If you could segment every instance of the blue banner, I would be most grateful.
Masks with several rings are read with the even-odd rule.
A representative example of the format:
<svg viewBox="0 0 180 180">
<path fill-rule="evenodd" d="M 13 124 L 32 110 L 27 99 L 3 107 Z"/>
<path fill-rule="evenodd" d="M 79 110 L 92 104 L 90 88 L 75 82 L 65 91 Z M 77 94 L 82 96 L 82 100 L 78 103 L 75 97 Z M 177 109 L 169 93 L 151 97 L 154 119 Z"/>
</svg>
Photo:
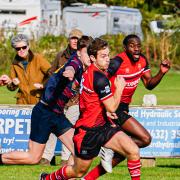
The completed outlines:
<svg viewBox="0 0 180 180">
<path fill-rule="evenodd" d="M 32 109 L 30 108 L 25 108 L 21 109 L 17 107 L 18 108 L 6 108 L 0 107 L 0 147 L 1 145 L 0 152 L 2 153 L 16 150 L 21 151 L 27 151 L 28 147 L 28 143 L 30 131 L 30 120 Z"/>
<path fill-rule="evenodd" d="M 131 108 L 130 110 L 130 114 L 134 117 L 148 130 L 152 137 L 152 141 L 150 145 L 148 147 L 141 149 L 141 157 L 175 157 L 180 156 L 180 109 L 178 108 L 168 109 L 170 108 L 145 108 L 139 107 L 141 108 Z"/>
<path fill-rule="evenodd" d="M 180 156 L 180 107 L 173 108 L 167 107 L 161 108 L 131 107 L 130 110 L 130 114 L 140 122 L 150 133 L 152 137 L 152 142 L 148 147 L 141 149 L 141 157 L 175 157 Z M 27 107 L 27 108 L 15 106 L 13 107 L 0 107 L 0 153 L 2 153 L 16 150 L 21 151 L 28 151 L 28 143 L 30 131 L 30 120 L 32 109 L 32 107 Z M 55 155 L 56 154 L 61 152 L 61 143 L 57 142 Z"/>
</svg>

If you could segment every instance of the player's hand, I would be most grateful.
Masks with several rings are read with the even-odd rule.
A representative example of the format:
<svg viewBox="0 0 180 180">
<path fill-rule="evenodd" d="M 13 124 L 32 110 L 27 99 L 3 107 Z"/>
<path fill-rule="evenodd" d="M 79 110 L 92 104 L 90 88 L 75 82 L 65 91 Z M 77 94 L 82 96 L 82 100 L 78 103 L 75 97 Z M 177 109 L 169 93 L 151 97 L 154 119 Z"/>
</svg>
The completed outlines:
<svg viewBox="0 0 180 180">
<path fill-rule="evenodd" d="M 17 86 L 20 82 L 18 78 L 13 78 L 12 80 L 13 84 Z"/>
<path fill-rule="evenodd" d="M 122 76 L 118 75 L 117 76 L 115 79 L 114 84 L 117 90 L 118 88 L 120 91 L 124 91 L 123 90 L 126 84 L 126 81 L 125 80 Z"/>
<path fill-rule="evenodd" d="M 69 78 L 70 82 L 71 81 L 74 79 L 75 71 L 73 67 L 72 66 L 68 66 L 68 68 L 67 66 L 64 72 L 63 71 L 63 76 Z"/>
<path fill-rule="evenodd" d="M 0 86 L 1 86 L 5 85 L 3 83 L 3 79 L 2 81 L 0 77 Z"/>
<path fill-rule="evenodd" d="M 160 69 L 163 74 L 164 74 L 168 72 L 171 66 L 171 63 L 169 59 L 166 59 L 162 61 L 160 65 Z"/>
<path fill-rule="evenodd" d="M 107 116 L 112 119 L 118 119 L 117 115 L 115 114 L 117 113 L 106 112 Z"/>
<path fill-rule="evenodd" d="M 43 89 L 44 88 L 43 84 L 39 83 L 34 83 L 34 87 L 37 89 Z"/>
<path fill-rule="evenodd" d="M 12 81 L 9 77 L 8 75 L 2 75 L 0 78 L 0 85 L 3 86 L 11 83 Z"/>
</svg>

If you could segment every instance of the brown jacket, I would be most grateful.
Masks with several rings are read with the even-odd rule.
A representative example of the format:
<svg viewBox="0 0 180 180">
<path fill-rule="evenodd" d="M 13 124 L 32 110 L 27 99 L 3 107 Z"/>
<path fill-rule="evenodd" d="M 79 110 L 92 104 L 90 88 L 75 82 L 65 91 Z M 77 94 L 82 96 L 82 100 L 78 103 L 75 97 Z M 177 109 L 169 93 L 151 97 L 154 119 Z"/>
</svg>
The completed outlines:
<svg viewBox="0 0 180 180">
<path fill-rule="evenodd" d="M 17 100 L 16 104 L 36 104 L 39 100 L 40 97 L 42 93 L 42 90 L 38 90 L 34 87 L 34 83 L 39 83 L 44 84 L 48 77 L 48 71 L 51 67 L 50 63 L 39 54 L 33 54 L 30 50 L 29 55 L 28 63 L 26 69 L 24 69 L 24 67 L 21 62 L 20 56 L 16 56 L 11 66 L 10 71 L 10 77 L 11 79 L 16 78 L 18 78 L 20 82 L 17 86 L 12 83 L 7 86 L 8 89 L 12 91 L 16 90 L 18 87 L 18 91 L 16 95 Z"/>
<path fill-rule="evenodd" d="M 52 63 L 52 65 L 50 71 L 51 74 L 56 71 L 56 70 L 60 68 L 68 61 L 70 57 L 75 51 L 76 50 L 72 50 L 69 45 L 68 46 L 65 50 L 58 53 L 55 59 Z M 70 99 L 66 105 L 68 107 L 74 105 L 76 105 L 79 101 L 79 94 L 77 94 L 74 98 Z"/>
<path fill-rule="evenodd" d="M 70 57 L 75 51 L 70 48 L 69 45 L 68 46 L 65 50 L 58 53 L 55 59 L 52 63 L 52 65 L 50 69 L 50 73 L 52 73 L 56 71 L 56 70 L 60 68 L 67 62 Z"/>
</svg>

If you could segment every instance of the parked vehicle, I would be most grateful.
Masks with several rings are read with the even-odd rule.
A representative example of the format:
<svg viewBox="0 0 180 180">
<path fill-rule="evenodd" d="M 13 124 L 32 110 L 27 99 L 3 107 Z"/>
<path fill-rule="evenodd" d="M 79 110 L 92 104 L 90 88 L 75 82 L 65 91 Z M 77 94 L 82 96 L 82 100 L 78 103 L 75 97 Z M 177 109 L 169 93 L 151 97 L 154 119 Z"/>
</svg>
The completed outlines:
<svg viewBox="0 0 180 180">
<path fill-rule="evenodd" d="M 134 33 L 138 35 L 143 39 L 143 35 L 141 27 L 142 16 L 140 11 L 137 9 L 118 6 L 112 6 L 108 7 L 105 5 L 102 6 L 98 5 L 90 5 L 92 6 L 86 5 L 80 5 L 82 6 L 65 7 L 63 10 L 63 31 L 67 34 L 74 28 L 78 28 L 82 30 L 84 34 L 95 36 L 98 36 L 106 34 L 115 34 L 120 33 L 127 34 Z"/>
<path fill-rule="evenodd" d="M 150 25 L 150 28 L 153 33 L 158 34 L 163 32 L 172 33 L 176 31 L 175 29 L 170 29 L 172 28 L 168 27 L 168 21 L 166 20 L 153 20 L 155 21 L 151 21 L 149 25 Z"/>
<path fill-rule="evenodd" d="M 10 33 L 12 33 L 13 29 L 19 32 L 24 33 L 30 36 L 30 37 L 33 36 L 38 37 L 48 33 L 52 34 L 57 35 L 60 33 L 61 29 L 60 27 L 61 23 L 61 5 L 60 1 L 56 0 L 29 0 L 31 1 L 23 0 L 13 0 L 9 1 L 5 0 L 0 0 L 0 28 L 4 30 L 4 34 L 7 35 Z"/>
</svg>

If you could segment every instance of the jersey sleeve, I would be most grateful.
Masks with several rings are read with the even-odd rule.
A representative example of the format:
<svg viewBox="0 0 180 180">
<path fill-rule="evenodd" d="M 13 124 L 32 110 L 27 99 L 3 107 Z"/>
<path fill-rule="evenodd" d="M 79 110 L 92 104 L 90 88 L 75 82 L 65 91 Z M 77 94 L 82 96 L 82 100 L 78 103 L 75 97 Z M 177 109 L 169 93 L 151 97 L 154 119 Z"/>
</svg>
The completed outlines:
<svg viewBox="0 0 180 180">
<path fill-rule="evenodd" d="M 110 76 L 110 77 L 114 75 L 116 73 L 120 66 L 123 61 L 119 56 L 115 56 L 115 57 L 111 59 L 108 69 L 108 73 Z"/>
<path fill-rule="evenodd" d="M 67 67 L 68 66 L 72 66 L 74 69 L 76 74 L 79 70 L 80 68 L 81 70 L 81 65 L 79 61 L 72 59 L 71 58 L 65 66 Z"/>
<path fill-rule="evenodd" d="M 98 95 L 100 99 L 100 100 L 104 101 L 103 100 L 107 99 L 112 96 L 112 93 L 110 87 L 110 83 L 108 79 L 103 73 L 99 72 L 94 72 L 94 80 L 93 82 L 94 90 Z"/>
<path fill-rule="evenodd" d="M 150 67 L 147 59 L 144 55 L 141 54 L 141 55 L 145 60 L 146 65 L 145 65 L 143 73 L 148 72 L 146 71 L 150 71 Z"/>
</svg>

